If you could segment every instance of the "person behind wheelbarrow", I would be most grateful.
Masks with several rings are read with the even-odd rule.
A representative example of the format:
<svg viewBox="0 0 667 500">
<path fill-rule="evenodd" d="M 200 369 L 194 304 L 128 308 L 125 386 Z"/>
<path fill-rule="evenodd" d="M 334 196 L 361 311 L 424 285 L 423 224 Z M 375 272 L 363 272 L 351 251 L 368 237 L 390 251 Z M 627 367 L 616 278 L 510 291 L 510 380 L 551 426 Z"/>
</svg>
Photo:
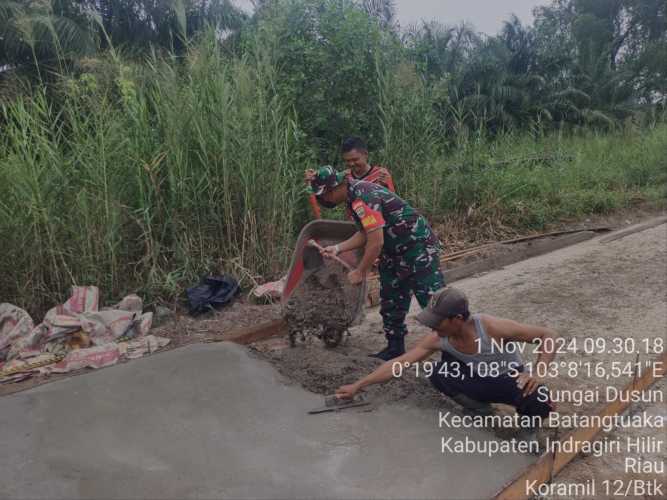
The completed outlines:
<svg viewBox="0 0 667 500">
<path fill-rule="evenodd" d="M 336 172 L 330 165 L 314 170 L 307 170 L 306 175 L 313 192 L 324 206 L 334 206 L 345 202 L 358 228 L 357 232 L 350 238 L 336 245 L 325 247 L 322 252 L 325 257 L 364 247 L 364 253 L 358 267 L 347 274 L 351 284 L 360 284 L 379 256 L 380 296 L 380 308 L 387 345 L 385 349 L 371 356 L 387 361 L 405 353 L 404 338 L 407 332 L 405 321 L 413 293 L 422 308 L 426 307 L 432 294 L 445 285 L 439 262 L 440 243 L 425 218 L 405 201 L 382 186 L 361 180 L 355 180 L 341 172 Z"/>
<path fill-rule="evenodd" d="M 343 142 L 341 147 L 342 157 L 347 169 L 344 173 L 354 180 L 362 180 L 380 185 L 385 187 L 392 192 L 396 191 L 391 174 L 387 168 L 379 165 L 371 165 L 368 161 L 368 149 L 365 142 L 360 137 L 348 137 Z"/>
</svg>

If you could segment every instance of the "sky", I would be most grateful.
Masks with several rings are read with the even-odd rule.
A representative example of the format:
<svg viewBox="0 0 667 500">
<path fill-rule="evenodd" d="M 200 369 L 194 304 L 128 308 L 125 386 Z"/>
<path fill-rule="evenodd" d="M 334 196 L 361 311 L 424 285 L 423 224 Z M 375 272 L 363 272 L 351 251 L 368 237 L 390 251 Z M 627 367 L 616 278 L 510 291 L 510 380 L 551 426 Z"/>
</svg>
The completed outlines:
<svg viewBox="0 0 667 500">
<path fill-rule="evenodd" d="M 422 20 L 437 20 L 446 24 L 456 24 L 462 21 L 467 21 L 473 24 L 477 30 L 493 36 L 501 29 L 503 21 L 507 19 L 511 13 L 515 13 L 523 23 L 532 23 L 532 10 L 535 6 L 549 4 L 551 0 L 395 0 L 399 23 L 404 27 Z M 250 0 L 234 0 L 238 5 L 246 8 L 250 4 Z"/>
<path fill-rule="evenodd" d="M 496 34 L 502 26 L 502 22 L 507 19 L 511 13 L 515 13 L 523 23 L 532 23 L 533 18 L 532 11 L 535 6 L 549 4 L 550 0 L 395 0 L 399 22 L 403 27 L 422 20 L 437 20 L 446 24 L 456 24 L 462 21 L 471 22 L 477 30 L 490 35 Z"/>
</svg>

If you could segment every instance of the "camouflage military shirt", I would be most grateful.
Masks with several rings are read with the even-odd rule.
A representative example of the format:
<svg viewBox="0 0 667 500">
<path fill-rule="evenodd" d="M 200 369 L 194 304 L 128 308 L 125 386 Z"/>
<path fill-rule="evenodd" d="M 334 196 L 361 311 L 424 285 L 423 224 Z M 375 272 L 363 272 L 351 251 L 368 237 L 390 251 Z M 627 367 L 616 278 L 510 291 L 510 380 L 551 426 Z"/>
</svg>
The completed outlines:
<svg viewBox="0 0 667 500">
<path fill-rule="evenodd" d="M 365 181 L 380 185 L 392 192 L 396 192 L 392 177 L 388 169 L 378 165 L 372 165 L 368 171 L 363 175 L 359 177 L 355 176 L 351 170 L 352 169 L 346 169 L 344 173 L 347 179 L 353 181 Z"/>
<path fill-rule="evenodd" d="M 439 242 L 425 218 L 407 203 L 395 194 L 380 186 L 369 182 L 348 179 L 347 204 L 355 222 L 360 229 L 366 232 L 382 228 L 384 235 L 383 253 L 388 257 L 401 256 L 414 247 L 432 248 L 439 248 Z"/>
</svg>

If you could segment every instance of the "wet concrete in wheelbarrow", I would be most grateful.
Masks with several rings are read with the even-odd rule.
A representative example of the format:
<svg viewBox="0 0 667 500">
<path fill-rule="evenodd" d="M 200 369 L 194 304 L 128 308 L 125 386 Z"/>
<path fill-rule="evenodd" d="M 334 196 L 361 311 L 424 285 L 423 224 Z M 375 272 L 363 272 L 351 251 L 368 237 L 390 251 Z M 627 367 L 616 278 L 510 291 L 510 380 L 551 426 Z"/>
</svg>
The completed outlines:
<svg viewBox="0 0 667 500">
<path fill-rule="evenodd" d="M 304 275 L 285 304 L 282 311 L 289 328 L 289 338 L 292 346 L 296 345 L 297 341 L 304 342 L 312 335 L 321 338 L 328 346 L 333 347 L 339 344 L 348 328 L 359 321 L 362 312 L 365 286 L 359 285 L 350 285 L 348 278 L 348 270 L 337 260 L 322 257 L 315 248 L 306 248 L 303 253 Z M 332 245 L 340 242 L 335 240 L 320 239 L 319 243 L 324 246 Z M 349 251 L 347 260 L 356 261 Z"/>
<path fill-rule="evenodd" d="M 307 410 L 322 405 L 322 397 L 286 382 L 268 362 L 257 359 L 241 346 L 225 343 L 214 345 L 193 345 L 79 377 L 70 378 L 0 399 L 0 481 L 3 498 L 403 498 L 487 498 L 534 458 L 520 454 L 490 459 L 478 454 L 441 454 L 441 437 L 493 440 L 492 435 L 479 431 L 438 428 L 438 410 L 389 403 L 368 411 L 362 408 L 309 416 Z"/>
<path fill-rule="evenodd" d="M 283 309 L 284 316 L 289 326 L 290 336 L 293 344 L 298 339 L 302 341 L 306 341 L 306 335 L 329 331 L 343 333 L 354 322 L 358 299 L 349 290 L 351 286 L 347 285 L 347 272 L 339 263 L 329 263 L 308 276 L 293 293 Z"/>
</svg>

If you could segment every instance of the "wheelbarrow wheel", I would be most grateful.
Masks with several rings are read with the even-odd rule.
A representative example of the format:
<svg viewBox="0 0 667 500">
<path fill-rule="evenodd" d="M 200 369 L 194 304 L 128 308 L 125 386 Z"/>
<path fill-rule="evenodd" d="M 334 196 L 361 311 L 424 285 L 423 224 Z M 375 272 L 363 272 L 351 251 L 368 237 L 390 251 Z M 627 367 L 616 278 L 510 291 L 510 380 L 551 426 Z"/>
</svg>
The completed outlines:
<svg viewBox="0 0 667 500">
<path fill-rule="evenodd" d="M 343 332 L 339 330 L 325 330 L 322 335 L 322 339 L 326 347 L 331 348 L 337 347 L 341 343 L 343 336 Z"/>
</svg>

